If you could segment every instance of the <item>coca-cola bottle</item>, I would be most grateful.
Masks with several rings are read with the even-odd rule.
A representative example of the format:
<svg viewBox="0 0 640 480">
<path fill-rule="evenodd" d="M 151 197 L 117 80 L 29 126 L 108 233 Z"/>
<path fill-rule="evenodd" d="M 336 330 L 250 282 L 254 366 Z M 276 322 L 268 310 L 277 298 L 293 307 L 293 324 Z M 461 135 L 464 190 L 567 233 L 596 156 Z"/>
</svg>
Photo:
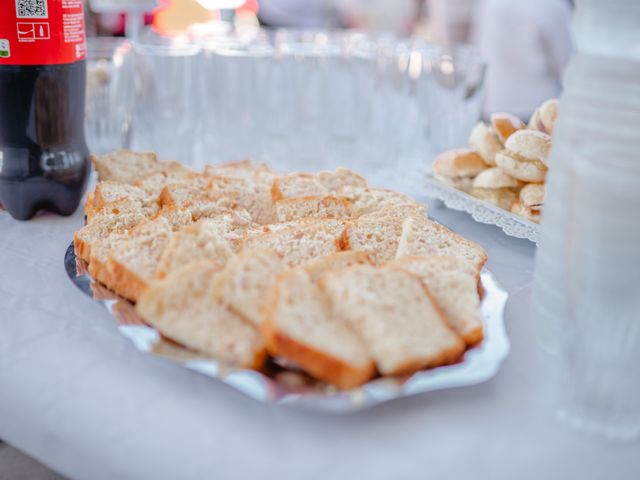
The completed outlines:
<svg viewBox="0 0 640 480">
<path fill-rule="evenodd" d="M 0 202 L 13 217 L 24 220 L 29 219 L 42 209 L 69 216 L 75 211 L 83 195 L 90 169 L 83 128 L 85 89 L 85 31 L 82 0 L 7 0 L 2 2 L 2 12 L 0 16 Z"/>
</svg>

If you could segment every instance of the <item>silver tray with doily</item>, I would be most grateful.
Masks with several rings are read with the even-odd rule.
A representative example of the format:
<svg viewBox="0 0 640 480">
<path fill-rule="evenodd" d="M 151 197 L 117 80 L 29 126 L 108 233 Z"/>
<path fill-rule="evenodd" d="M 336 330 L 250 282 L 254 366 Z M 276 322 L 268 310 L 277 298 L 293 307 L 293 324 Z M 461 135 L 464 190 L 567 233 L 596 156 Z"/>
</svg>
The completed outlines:
<svg viewBox="0 0 640 480">
<path fill-rule="evenodd" d="M 480 345 L 466 352 L 461 362 L 453 365 L 421 371 L 409 376 L 400 378 L 392 377 L 375 379 L 359 388 L 343 391 L 314 380 L 289 365 L 284 364 L 272 359 L 268 361 L 263 371 L 233 368 L 189 350 L 161 336 L 157 330 L 143 323 L 137 315 L 131 303 L 117 296 L 88 275 L 85 262 L 76 258 L 72 243 L 66 251 L 64 260 L 66 271 L 71 281 L 81 290 L 110 311 L 121 334 L 128 338 L 139 351 L 164 358 L 223 382 L 255 400 L 266 403 L 284 405 L 310 410 L 334 413 L 346 413 L 359 410 L 395 399 L 436 390 L 477 384 L 488 380 L 496 374 L 510 347 L 503 323 L 503 313 L 508 295 L 499 285 L 489 271 L 483 271 L 481 277 L 484 294 L 482 302 L 482 316 L 485 328 L 485 339 Z"/>
<path fill-rule="evenodd" d="M 532 241 L 537 244 L 539 239 L 539 225 L 508 211 L 474 197 L 462 191 L 445 184 L 434 178 L 433 174 L 427 173 L 426 190 L 422 192 L 425 196 L 440 200 L 450 209 L 468 212 L 477 222 L 496 225 L 502 229 L 507 235 Z"/>
</svg>

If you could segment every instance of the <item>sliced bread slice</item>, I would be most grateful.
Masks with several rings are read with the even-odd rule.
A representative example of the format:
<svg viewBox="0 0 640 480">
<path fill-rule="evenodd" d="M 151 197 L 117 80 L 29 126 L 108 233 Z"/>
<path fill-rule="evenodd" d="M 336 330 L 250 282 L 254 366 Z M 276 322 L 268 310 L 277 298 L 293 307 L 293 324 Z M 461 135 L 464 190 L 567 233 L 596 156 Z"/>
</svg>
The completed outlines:
<svg viewBox="0 0 640 480">
<path fill-rule="evenodd" d="M 110 276 L 108 265 L 109 253 L 112 248 L 126 241 L 129 237 L 129 231 L 123 232 L 113 232 L 106 238 L 98 241 L 93 244 L 91 249 L 90 258 L 88 264 L 88 271 L 92 279 L 102 283 L 109 288 L 113 281 Z"/>
<path fill-rule="evenodd" d="M 345 191 L 343 194 L 352 202 L 352 210 L 354 216 L 360 216 L 386 208 L 402 205 L 413 205 L 417 203 L 410 197 L 401 193 L 390 190 L 371 188 L 354 188 Z"/>
<path fill-rule="evenodd" d="M 234 212 L 240 212 L 244 216 L 249 216 L 249 213 L 244 209 L 237 206 L 236 202 L 225 196 L 221 195 L 216 197 L 202 197 L 194 199 L 179 208 L 188 211 L 192 214 L 194 221 L 203 218 L 215 217 L 224 214 L 231 214 Z"/>
<path fill-rule="evenodd" d="M 232 257 L 217 277 L 213 286 L 213 294 L 224 304 L 253 324 L 258 327 L 263 321 L 265 307 L 271 290 L 275 283 L 277 276 L 285 270 L 286 264 L 280 255 L 273 250 L 256 250 L 241 253 Z"/>
<path fill-rule="evenodd" d="M 363 220 L 372 220 L 405 218 L 411 215 L 418 215 L 427 216 L 427 206 L 423 204 L 415 203 L 410 204 L 402 204 L 387 206 L 380 209 L 371 211 L 360 216 L 359 218 Z"/>
<path fill-rule="evenodd" d="M 252 231 L 260 234 L 263 233 L 262 229 L 251 222 L 251 219 L 246 211 L 242 210 L 213 217 L 200 219 L 195 223 L 180 230 L 170 237 L 167 246 L 160 256 L 156 273 L 156 278 L 164 278 L 170 273 L 189 264 L 203 260 L 208 260 L 218 265 L 222 266 L 231 258 L 238 247 L 240 241 Z"/>
<path fill-rule="evenodd" d="M 393 263 L 418 275 L 441 307 L 446 318 L 454 329 L 462 338 L 469 347 L 479 344 L 483 338 L 483 325 L 480 307 L 480 297 L 478 291 L 478 272 L 466 262 L 460 258 L 449 256 L 433 256 L 429 257 L 405 257 Z"/>
<path fill-rule="evenodd" d="M 333 193 L 340 193 L 355 188 L 366 188 L 368 185 L 367 180 L 359 174 L 347 168 L 338 168 L 333 171 L 323 171 L 318 173 L 317 176 L 319 183 Z"/>
<path fill-rule="evenodd" d="M 454 256 L 466 260 L 479 272 L 487 261 L 487 255 L 479 245 L 451 231 L 445 227 L 423 216 L 411 215 L 404 220 L 396 254 L 396 258 L 401 258 L 409 256 Z"/>
<path fill-rule="evenodd" d="M 227 177 L 249 179 L 256 181 L 267 181 L 271 183 L 277 175 L 269 167 L 266 163 L 262 162 L 258 164 L 254 164 L 250 159 L 218 164 L 210 164 L 205 166 L 204 175 L 212 177 Z"/>
<path fill-rule="evenodd" d="M 309 276 L 315 283 L 325 273 L 331 270 L 335 270 L 362 264 L 371 265 L 372 261 L 366 252 L 349 250 L 334 253 L 321 257 L 313 259 L 303 264 L 302 267 Z"/>
<path fill-rule="evenodd" d="M 247 158 L 247 159 L 223 163 L 211 164 L 206 164 L 204 171 L 204 176 L 218 176 L 235 177 L 246 178 L 254 175 L 256 167 L 251 159 Z"/>
<path fill-rule="evenodd" d="M 210 197 L 209 180 L 204 177 L 197 177 L 192 179 L 179 180 L 171 183 L 167 183 L 162 189 L 159 197 L 160 205 L 169 207 L 180 207 L 188 204 L 196 199 Z"/>
<path fill-rule="evenodd" d="M 262 329 L 269 353 L 274 356 L 289 359 L 313 376 L 345 389 L 352 388 L 365 383 L 375 375 L 375 365 L 368 350 L 359 337 L 349 327 L 334 316 L 324 294 L 305 272 L 299 268 L 283 274 L 277 283 L 266 311 L 266 319 L 262 325 Z"/>
<path fill-rule="evenodd" d="M 76 256 L 88 262 L 90 261 L 91 251 L 92 246 L 97 242 L 107 238 L 113 232 L 123 232 L 134 227 L 134 226 L 147 219 L 150 212 L 138 201 L 126 199 L 122 199 L 111 203 L 108 207 L 93 215 L 89 223 L 74 233 L 74 249 Z"/>
<path fill-rule="evenodd" d="M 361 251 L 365 252 L 375 264 L 380 264 L 391 260 L 395 258 L 399 240 L 402 230 L 403 217 L 395 217 L 367 218 L 361 217 L 347 224 L 342 236 L 341 243 L 343 249 Z"/>
<path fill-rule="evenodd" d="M 271 197 L 270 188 L 271 180 L 260 181 L 253 178 L 240 178 L 215 176 L 210 178 L 210 195 L 221 195 L 229 199 L 239 206 L 243 207 L 249 212 L 256 223 L 263 224 L 271 223 L 275 221 L 275 213 Z"/>
<path fill-rule="evenodd" d="M 172 236 L 176 231 L 194 222 L 189 210 L 170 209 L 162 212 L 155 218 L 137 226 L 131 231 L 129 238 L 112 247 L 109 251 L 107 265 L 110 284 L 106 285 L 124 298 L 136 302 L 141 295 L 155 279 L 160 259 Z"/>
<path fill-rule="evenodd" d="M 366 180 L 358 174 L 348 169 L 343 168 L 339 168 L 332 172 L 319 172 L 318 174 L 304 173 L 293 173 L 281 176 L 274 181 L 271 189 L 272 197 L 274 201 L 290 198 L 325 196 L 332 194 L 339 194 L 353 188 L 363 188 L 367 186 Z"/>
<path fill-rule="evenodd" d="M 278 178 L 273 182 L 271 190 L 272 200 L 275 202 L 282 199 L 291 198 L 322 196 L 326 196 L 330 193 L 329 189 L 320 183 L 316 175 L 309 173 L 291 173 Z"/>
<path fill-rule="evenodd" d="M 181 165 L 172 162 L 168 164 L 161 170 L 145 176 L 132 184 L 141 188 L 154 196 L 159 197 L 164 186 L 170 183 L 175 183 L 185 181 L 194 180 L 202 177 L 201 174 Z"/>
<path fill-rule="evenodd" d="M 245 251 L 259 249 L 272 249 L 281 255 L 289 265 L 298 265 L 314 258 L 321 257 L 341 250 L 340 237 L 345 224 L 338 220 L 326 219 L 321 221 L 304 223 L 277 231 L 273 233 L 268 233 L 245 239 L 242 243 L 241 249 Z"/>
<path fill-rule="evenodd" d="M 103 155 L 91 155 L 90 159 L 97 173 L 99 181 L 112 181 L 122 183 L 133 183 L 148 175 L 163 169 L 163 164 L 157 160 L 156 154 L 151 152 L 136 152 L 125 150 L 115 152 Z"/>
<path fill-rule="evenodd" d="M 355 331 L 360 335 L 376 362 L 379 371 L 384 375 L 409 374 L 421 369 L 449 364 L 458 360 L 464 351 L 466 345 L 448 324 L 426 288 L 417 276 L 403 269 L 388 266 L 380 267 L 361 265 L 342 270 L 329 272 L 322 277 L 319 284 L 329 297 L 335 313 Z"/>
<path fill-rule="evenodd" d="M 153 215 L 159 210 L 158 199 L 156 196 L 150 194 L 142 188 L 127 184 L 110 181 L 98 182 L 93 193 L 88 195 L 85 204 L 85 213 L 89 222 L 95 214 L 114 202 L 125 199 L 139 201 L 142 206 L 148 210 L 148 215 Z"/>
<path fill-rule="evenodd" d="M 347 218 L 351 216 L 351 203 L 347 198 L 333 195 L 322 197 L 306 197 L 283 199 L 275 202 L 275 211 L 277 222 L 288 222 L 296 219 L 309 218 Z"/>
<path fill-rule="evenodd" d="M 136 311 L 146 323 L 156 328 L 165 336 L 191 349 L 228 364 L 241 367 L 257 368 L 261 366 L 265 357 L 263 340 L 258 330 L 218 302 L 210 292 L 217 270 L 216 266 L 208 262 L 198 262 L 175 272 L 164 280 L 154 283 L 141 297 L 136 306 Z"/>
</svg>

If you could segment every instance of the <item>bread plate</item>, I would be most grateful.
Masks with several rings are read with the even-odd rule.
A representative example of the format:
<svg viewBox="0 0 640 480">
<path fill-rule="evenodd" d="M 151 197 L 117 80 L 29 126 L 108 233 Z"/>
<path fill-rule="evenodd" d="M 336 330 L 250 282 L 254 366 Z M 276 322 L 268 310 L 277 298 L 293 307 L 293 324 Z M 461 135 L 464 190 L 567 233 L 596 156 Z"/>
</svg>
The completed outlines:
<svg viewBox="0 0 640 480">
<path fill-rule="evenodd" d="M 70 279 L 79 289 L 109 310 L 116 321 L 120 333 L 129 339 L 138 350 L 176 362 L 185 367 L 221 381 L 257 401 L 270 404 L 285 405 L 303 409 L 331 413 L 346 413 L 361 410 L 392 400 L 431 391 L 477 384 L 488 380 L 496 374 L 510 347 L 503 323 L 503 313 L 508 294 L 496 281 L 491 273 L 485 269 L 480 276 L 484 292 L 481 309 L 485 330 L 485 339 L 480 345 L 466 352 L 462 362 L 452 365 L 419 372 L 407 377 L 391 377 L 375 379 L 359 388 L 344 391 L 312 380 L 293 366 L 273 362 L 262 372 L 227 367 L 216 361 L 201 356 L 165 339 L 153 328 L 143 323 L 136 314 L 132 304 L 117 296 L 95 281 L 86 272 L 86 264 L 75 256 L 72 242 L 64 257 L 65 269 Z"/>
<path fill-rule="evenodd" d="M 430 171 L 426 176 L 426 189 L 423 193 L 428 197 L 441 200 L 448 208 L 469 213 L 477 222 L 495 225 L 501 228 L 505 234 L 518 238 L 526 239 L 537 244 L 539 239 L 539 225 L 487 202 L 483 201 L 437 180 Z"/>
</svg>

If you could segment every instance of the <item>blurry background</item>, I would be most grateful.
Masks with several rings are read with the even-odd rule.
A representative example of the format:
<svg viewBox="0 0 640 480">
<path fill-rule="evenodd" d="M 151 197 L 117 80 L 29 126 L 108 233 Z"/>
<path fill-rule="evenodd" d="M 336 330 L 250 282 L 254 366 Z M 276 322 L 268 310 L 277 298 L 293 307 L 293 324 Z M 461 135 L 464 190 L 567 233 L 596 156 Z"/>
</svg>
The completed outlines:
<svg viewBox="0 0 640 480">
<path fill-rule="evenodd" d="M 558 96 L 561 90 L 561 75 L 571 53 L 569 22 L 573 4 L 572 0 L 298 0 L 160 0 L 156 2 L 146 0 L 93 0 L 87 4 L 87 33 L 92 36 L 125 35 L 125 10 L 138 3 L 144 9 L 144 22 L 160 32 L 176 34 L 187 31 L 195 25 L 223 20 L 242 25 L 260 25 L 271 28 L 355 29 L 369 31 L 387 31 L 402 36 L 413 36 L 442 45 L 469 43 L 477 45 L 488 64 L 486 96 L 484 114 L 501 110 L 518 114 L 526 120 L 536 106 L 546 99 Z"/>
<path fill-rule="evenodd" d="M 94 154 L 125 148 L 156 151 L 162 158 L 179 160 L 197 168 L 206 163 L 249 157 L 269 162 L 275 169 L 318 170 L 344 166 L 373 173 L 410 192 L 433 156 L 447 149 L 465 146 L 474 123 L 493 112 L 508 111 L 527 121 L 537 105 L 560 94 L 562 73 L 572 51 L 568 25 L 573 5 L 567 0 L 267 0 L 90 0 L 87 6 L 88 57 L 87 140 Z"/>
<path fill-rule="evenodd" d="M 475 121 L 496 111 L 512 112 L 526 121 L 539 103 L 560 94 L 562 73 L 572 51 L 568 25 L 573 6 L 570 0 L 245 0 L 90 0 L 87 5 L 89 72 L 87 104 L 87 135 L 90 149 L 97 154 L 123 147 L 156 151 L 164 158 L 173 158 L 195 166 L 214 161 L 227 161 L 247 156 L 267 161 L 277 168 L 315 169 L 339 166 L 402 169 L 427 163 L 434 153 L 464 145 Z M 118 43 L 104 38 L 126 36 L 131 42 Z"/>
</svg>

